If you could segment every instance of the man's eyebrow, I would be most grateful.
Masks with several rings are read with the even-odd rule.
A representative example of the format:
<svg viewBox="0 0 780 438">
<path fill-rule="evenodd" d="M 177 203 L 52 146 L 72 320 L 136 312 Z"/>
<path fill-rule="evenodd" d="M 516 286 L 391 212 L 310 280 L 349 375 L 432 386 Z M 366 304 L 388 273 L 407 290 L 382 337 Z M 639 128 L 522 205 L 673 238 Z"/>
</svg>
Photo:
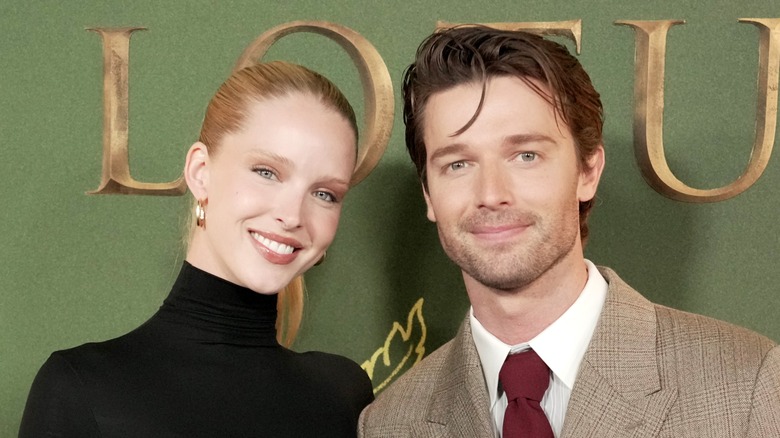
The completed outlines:
<svg viewBox="0 0 780 438">
<path fill-rule="evenodd" d="M 504 140 L 504 144 L 509 145 L 521 145 L 529 143 L 547 143 L 556 144 L 555 140 L 551 137 L 543 134 L 535 133 L 529 134 L 519 134 L 507 136 Z"/>
<path fill-rule="evenodd" d="M 530 143 L 545 143 L 556 144 L 555 140 L 550 136 L 538 133 L 531 133 L 529 134 L 517 134 L 508 136 L 504 138 L 503 143 L 504 146 L 515 146 Z M 430 155 L 430 161 L 435 161 L 443 156 L 460 153 L 468 148 L 464 143 L 454 143 L 438 149 Z"/>
<path fill-rule="evenodd" d="M 456 143 L 437 149 L 430 157 L 430 161 L 434 161 L 440 157 L 461 152 L 466 149 L 466 145 L 462 143 Z"/>
</svg>

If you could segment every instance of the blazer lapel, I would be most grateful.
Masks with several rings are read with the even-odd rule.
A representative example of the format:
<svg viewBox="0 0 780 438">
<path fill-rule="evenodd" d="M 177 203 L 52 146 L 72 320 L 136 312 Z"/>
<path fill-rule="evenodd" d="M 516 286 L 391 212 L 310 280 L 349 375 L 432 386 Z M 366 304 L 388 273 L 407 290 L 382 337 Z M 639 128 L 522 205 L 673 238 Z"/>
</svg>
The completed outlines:
<svg viewBox="0 0 780 438">
<path fill-rule="evenodd" d="M 599 322 L 581 364 L 568 406 L 561 438 L 574 437 L 649 437 L 656 436 L 677 396 L 676 388 L 661 388 L 660 377 L 657 363 L 656 340 L 657 323 L 654 305 L 628 286 L 613 271 L 601 267 L 601 272 L 609 284 L 609 289 Z"/>
<path fill-rule="evenodd" d="M 469 322 L 467 317 L 452 342 L 450 351 L 442 367 L 433 390 L 432 401 L 428 409 L 427 422 L 416 428 L 414 436 L 424 437 L 429 436 L 460 436 L 493 438 L 494 434 L 489 409 L 489 399 L 479 358 L 471 333 Z"/>
</svg>

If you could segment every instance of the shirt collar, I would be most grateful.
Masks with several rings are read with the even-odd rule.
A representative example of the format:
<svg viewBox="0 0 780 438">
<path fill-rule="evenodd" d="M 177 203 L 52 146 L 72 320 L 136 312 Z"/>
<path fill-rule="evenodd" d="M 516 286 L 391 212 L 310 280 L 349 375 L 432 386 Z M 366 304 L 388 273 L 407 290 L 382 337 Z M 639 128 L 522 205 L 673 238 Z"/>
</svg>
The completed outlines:
<svg viewBox="0 0 780 438">
<path fill-rule="evenodd" d="M 529 342 L 512 346 L 505 344 L 485 329 L 475 316 L 471 307 L 469 314 L 472 334 L 480 359 L 492 406 L 498 399 L 498 374 L 509 352 L 516 353 L 532 347 L 553 372 L 555 378 L 560 379 L 571 391 L 573 387 L 580 364 L 594 331 L 606 297 L 608 284 L 591 261 L 585 260 L 588 273 L 588 281 L 577 299 L 560 317 Z"/>
</svg>

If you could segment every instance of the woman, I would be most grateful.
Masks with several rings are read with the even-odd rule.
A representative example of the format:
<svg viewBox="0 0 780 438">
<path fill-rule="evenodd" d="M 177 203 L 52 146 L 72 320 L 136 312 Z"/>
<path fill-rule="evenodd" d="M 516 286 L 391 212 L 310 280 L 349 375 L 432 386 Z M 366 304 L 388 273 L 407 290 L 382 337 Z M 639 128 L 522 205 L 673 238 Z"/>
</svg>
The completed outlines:
<svg viewBox="0 0 780 438">
<path fill-rule="evenodd" d="M 195 224 L 186 258 L 176 283 L 159 311 L 139 328 L 117 339 L 53 353 L 38 374 L 31 389 L 20 430 L 20 437 L 252 437 L 355 436 L 359 411 L 373 399 L 370 380 L 355 363 L 343 357 L 315 352 L 296 354 L 277 343 L 277 292 L 292 282 L 283 294 L 286 302 L 295 303 L 302 283 L 292 281 L 322 259 L 336 232 L 341 207 L 355 163 L 357 131 L 354 112 L 340 91 L 325 78 L 303 67 L 281 62 L 254 65 L 234 73 L 219 89 L 208 106 L 199 140 L 187 152 L 184 175 L 195 200 Z M 297 324 L 294 310 L 286 334 L 293 335 Z"/>
</svg>

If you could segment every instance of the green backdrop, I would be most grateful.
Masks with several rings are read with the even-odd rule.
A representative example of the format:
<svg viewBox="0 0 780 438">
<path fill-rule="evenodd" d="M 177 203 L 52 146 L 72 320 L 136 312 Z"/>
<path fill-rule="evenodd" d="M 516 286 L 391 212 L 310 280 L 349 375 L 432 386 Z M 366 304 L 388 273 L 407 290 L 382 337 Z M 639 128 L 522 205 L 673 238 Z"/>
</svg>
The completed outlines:
<svg viewBox="0 0 780 438">
<path fill-rule="evenodd" d="M 294 20 L 327 20 L 352 28 L 373 43 L 387 64 L 396 92 L 396 116 L 390 144 L 375 171 L 348 195 L 339 232 L 325 263 L 308 274 L 308 306 L 296 350 L 318 349 L 342 354 L 362 363 L 386 344 L 389 364 L 377 361 L 373 371 L 375 385 L 409 368 L 417 354 L 402 362 L 410 347 L 432 351 L 452 336 L 468 306 L 460 274 L 441 251 L 434 226 L 426 221 L 418 182 L 404 148 L 399 95 L 401 75 L 419 43 L 438 22 L 494 22 L 582 20 L 582 59 L 605 103 L 607 165 L 593 216 L 587 256 L 598 264 L 608 265 L 653 301 L 735 322 L 780 341 L 777 252 L 780 247 L 780 221 L 776 219 L 780 197 L 780 166 L 773 155 L 764 174 L 751 189 L 727 201 L 705 204 L 681 203 L 662 196 L 644 183 L 634 157 L 632 133 L 634 32 L 615 20 L 687 19 L 688 25 L 672 27 L 668 40 L 664 137 L 669 165 L 684 182 L 699 188 L 720 187 L 737 178 L 747 163 L 753 141 L 758 57 L 758 30 L 737 18 L 780 18 L 780 6 L 775 0 L 580 1 L 563 0 L 370 2 L 366 1 L 138 1 L 130 2 L 87 0 L 76 2 L 2 0 L 0 4 L 0 342 L 0 437 L 15 436 L 28 390 L 35 373 L 51 351 L 118 336 L 139 325 L 154 312 L 168 292 L 182 260 L 182 238 L 189 197 L 91 196 L 84 193 L 99 187 L 102 150 L 102 58 L 100 37 L 84 28 L 142 26 L 149 30 L 133 34 L 130 52 L 130 143 L 132 176 L 143 181 L 165 182 L 179 177 L 185 151 L 196 138 L 205 105 L 246 46 L 267 29 Z M 349 57 L 332 41 L 310 34 L 294 34 L 277 43 L 267 56 L 302 63 L 334 79 L 363 113 L 361 86 Z M 421 297 L 425 301 L 409 321 L 407 316 Z"/>
</svg>

